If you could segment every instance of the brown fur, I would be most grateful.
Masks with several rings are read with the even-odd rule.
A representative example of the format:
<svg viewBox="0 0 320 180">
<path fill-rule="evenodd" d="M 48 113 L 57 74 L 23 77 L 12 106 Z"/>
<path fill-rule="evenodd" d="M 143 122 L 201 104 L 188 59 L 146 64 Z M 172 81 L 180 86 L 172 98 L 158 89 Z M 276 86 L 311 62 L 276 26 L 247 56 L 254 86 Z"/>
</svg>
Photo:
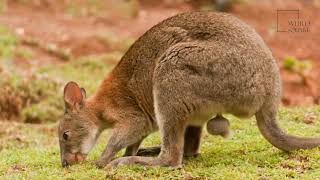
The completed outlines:
<svg viewBox="0 0 320 180">
<path fill-rule="evenodd" d="M 75 162 L 68 159 L 66 153 L 72 154 L 73 158 L 78 154 L 87 154 L 94 143 L 96 138 L 104 129 L 112 128 L 112 132 L 108 143 L 100 159 L 95 162 L 98 167 L 137 163 L 150 166 L 170 166 L 177 167 L 181 166 L 183 154 L 194 155 L 198 154 L 201 131 L 201 127 L 213 116 L 223 113 L 230 113 L 240 117 L 250 117 L 255 115 L 261 132 L 266 139 L 276 147 L 285 151 L 317 147 L 320 143 L 319 138 L 301 138 L 288 135 L 281 131 L 276 122 L 276 116 L 281 94 L 281 85 L 278 67 L 272 54 L 258 34 L 250 27 L 238 19 L 227 14 L 208 12 L 192 12 L 180 14 L 167 19 L 153 27 L 137 40 L 122 58 L 118 64 L 91 97 L 78 102 L 79 88 L 72 88 L 72 93 L 65 93 L 65 100 L 68 104 L 65 118 L 60 122 L 59 135 L 62 161 L 64 166 Z M 160 154 L 156 157 L 127 156 L 111 161 L 117 152 L 124 148 L 128 147 L 126 155 L 135 155 L 142 140 L 159 128 L 162 142 Z M 68 140 L 63 140 L 63 134 L 67 131 L 70 135 Z M 67 102 L 75 98 L 75 102 Z M 78 97 L 69 97 L 73 94 Z"/>
</svg>

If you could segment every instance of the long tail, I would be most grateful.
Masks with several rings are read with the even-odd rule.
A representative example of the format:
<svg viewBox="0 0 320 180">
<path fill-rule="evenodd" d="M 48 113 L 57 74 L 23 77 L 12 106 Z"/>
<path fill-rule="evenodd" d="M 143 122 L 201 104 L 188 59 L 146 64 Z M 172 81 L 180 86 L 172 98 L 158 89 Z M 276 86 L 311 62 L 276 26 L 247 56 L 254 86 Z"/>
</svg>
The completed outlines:
<svg viewBox="0 0 320 180">
<path fill-rule="evenodd" d="M 263 136 L 273 145 L 279 149 L 283 150 L 284 151 L 290 151 L 300 149 L 309 149 L 314 148 L 318 146 L 320 146 L 320 138 L 309 138 L 292 136 L 287 134 L 281 130 L 277 123 L 276 118 L 277 111 L 276 108 L 273 108 L 269 106 L 264 106 L 260 111 L 256 113 L 256 116 L 258 127 Z"/>
</svg>

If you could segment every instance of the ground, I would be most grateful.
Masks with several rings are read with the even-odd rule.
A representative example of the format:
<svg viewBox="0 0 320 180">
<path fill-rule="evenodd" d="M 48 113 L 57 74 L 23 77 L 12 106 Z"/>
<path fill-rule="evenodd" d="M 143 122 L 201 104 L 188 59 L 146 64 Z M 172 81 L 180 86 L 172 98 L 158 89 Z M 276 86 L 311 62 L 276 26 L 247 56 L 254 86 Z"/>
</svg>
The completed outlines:
<svg viewBox="0 0 320 180">
<path fill-rule="evenodd" d="M 254 119 L 239 119 L 232 116 L 227 116 L 231 121 L 231 127 L 233 131 L 233 136 L 229 139 L 224 139 L 221 137 L 215 137 L 204 133 L 201 146 L 201 155 L 195 158 L 188 158 L 183 161 L 184 164 L 182 169 L 172 169 L 164 167 L 160 167 L 148 168 L 136 165 L 134 166 L 125 166 L 114 169 L 97 169 L 93 164 L 93 160 L 97 159 L 105 146 L 108 134 L 108 132 L 104 133 L 90 154 L 86 162 L 66 168 L 61 167 L 60 157 L 56 135 L 56 124 L 44 124 L 38 125 L 4 122 L 0 122 L 0 146 L 1 150 L 0 159 L 0 171 L 1 179 L 55 179 L 59 178 L 72 179 L 158 179 L 230 179 L 285 179 L 289 178 L 306 179 L 314 179 L 320 176 L 320 153 L 319 148 L 308 150 L 303 150 L 290 153 L 286 153 L 279 150 L 274 147 L 265 140 L 259 132 Z M 320 106 L 311 108 L 291 108 L 293 109 L 282 108 L 279 112 L 278 118 L 283 129 L 293 134 L 303 136 L 315 136 L 320 134 Z M 143 146 L 150 146 L 160 144 L 159 134 L 155 133 L 146 139 Z"/>
<path fill-rule="evenodd" d="M 0 179 L 46 179 L 50 178 L 81 179 L 170 179 L 249 179 L 282 179 L 289 178 L 312 179 L 319 177 L 320 148 L 290 153 L 285 153 L 271 146 L 259 133 L 254 118 L 242 120 L 226 114 L 230 120 L 234 135 L 230 140 L 211 136 L 204 132 L 201 148 L 202 153 L 199 157 L 185 159 L 183 169 L 157 168 L 145 168 L 141 166 L 126 166 L 111 170 L 97 169 L 92 163 L 102 151 L 107 140 L 108 132 L 105 132 L 85 163 L 67 168 L 61 167 L 57 135 L 57 122 L 63 113 L 62 90 L 67 81 L 74 80 L 87 90 L 87 94 L 92 94 L 108 72 L 113 68 L 132 43 L 149 28 L 164 19 L 177 13 L 192 10 L 212 10 L 212 4 L 206 4 L 204 0 L 188 3 L 178 0 L 152 1 L 137 0 L 125 1 L 76 0 L 72 1 L 66 0 L 0 0 L 0 133 Z M 284 90 L 281 109 L 278 116 L 281 126 L 291 134 L 306 136 L 317 136 L 320 132 L 320 110 L 319 103 L 320 83 L 317 79 L 320 75 L 319 33 L 320 23 L 316 18 L 320 15 L 320 4 L 318 0 L 311 1 L 285 0 L 260 1 L 256 0 L 238 0 L 229 11 L 255 28 L 270 48 L 280 67 Z M 301 18 L 311 21 L 311 31 L 306 33 L 276 33 L 276 9 L 300 9 Z M 160 144 L 159 134 L 156 133 L 146 139 L 143 146 L 150 146 Z"/>
</svg>

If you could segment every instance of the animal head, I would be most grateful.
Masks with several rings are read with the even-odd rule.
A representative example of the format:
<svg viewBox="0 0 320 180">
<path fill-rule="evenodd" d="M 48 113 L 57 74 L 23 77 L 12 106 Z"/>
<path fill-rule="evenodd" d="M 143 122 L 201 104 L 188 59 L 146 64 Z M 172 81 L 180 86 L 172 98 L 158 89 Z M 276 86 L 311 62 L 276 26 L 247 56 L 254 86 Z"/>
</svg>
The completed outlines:
<svg viewBox="0 0 320 180">
<path fill-rule="evenodd" d="M 70 82 L 65 85 L 64 91 L 65 113 L 59 124 L 58 133 L 60 149 L 62 165 L 64 167 L 75 163 L 84 161 L 87 155 L 92 148 L 96 141 L 98 133 L 98 126 L 94 123 L 96 118 L 94 114 L 90 108 L 86 104 L 86 93 L 84 89 L 79 87 L 77 83 L 73 82 Z"/>
</svg>

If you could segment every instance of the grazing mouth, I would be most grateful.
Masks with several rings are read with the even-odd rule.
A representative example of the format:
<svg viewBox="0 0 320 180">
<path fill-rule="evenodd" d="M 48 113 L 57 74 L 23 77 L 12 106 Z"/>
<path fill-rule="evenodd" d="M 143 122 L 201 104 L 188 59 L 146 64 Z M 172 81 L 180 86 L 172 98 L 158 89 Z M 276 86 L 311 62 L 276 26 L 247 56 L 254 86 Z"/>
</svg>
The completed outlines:
<svg viewBox="0 0 320 180">
<path fill-rule="evenodd" d="M 73 153 L 75 154 L 69 154 L 64 158 L 62 160 L 62 165 L 63 167 L 67 167 L 73 164 L 79 163 L 83 162 L 86 158 L 87 154 L 77 153 Z"/>
</svg>

